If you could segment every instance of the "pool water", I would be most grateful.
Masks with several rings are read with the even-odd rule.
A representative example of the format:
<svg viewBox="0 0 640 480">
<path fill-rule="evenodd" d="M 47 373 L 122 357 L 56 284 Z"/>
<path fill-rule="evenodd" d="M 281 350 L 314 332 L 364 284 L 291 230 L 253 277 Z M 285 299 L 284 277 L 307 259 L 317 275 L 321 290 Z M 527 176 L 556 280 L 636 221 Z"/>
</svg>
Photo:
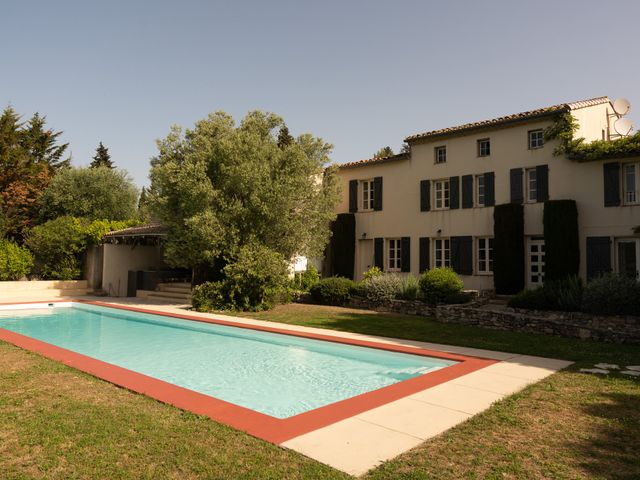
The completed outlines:
<svg viewBox="0 0 640 480">
<path fill-rule="evenodd" d="M 433 358 L 271 333 L 83 304 L 19 310 L 0 310 L 0 327 L 60 347 L 82 354 L 278 418 L 285 418 L 446 367 L 457 362 Z"/>
</svg>

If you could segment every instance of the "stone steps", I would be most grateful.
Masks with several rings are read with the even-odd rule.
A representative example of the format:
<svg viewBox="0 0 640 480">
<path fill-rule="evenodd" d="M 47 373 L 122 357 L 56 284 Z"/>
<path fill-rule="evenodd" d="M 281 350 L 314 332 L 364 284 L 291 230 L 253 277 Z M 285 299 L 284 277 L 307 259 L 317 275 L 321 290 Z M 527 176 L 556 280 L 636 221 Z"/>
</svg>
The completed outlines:
<svg viewBox="0 0 640 480">
<path fill-rule="evenodd" d="M 87 295 L 90 291 L 86 280 L 80 280 L 78 281 L 28 281 L 0 282 L 0 302 L 7 303 L 14 301 L 38 301 L 78 297 Z"/>
</svg>

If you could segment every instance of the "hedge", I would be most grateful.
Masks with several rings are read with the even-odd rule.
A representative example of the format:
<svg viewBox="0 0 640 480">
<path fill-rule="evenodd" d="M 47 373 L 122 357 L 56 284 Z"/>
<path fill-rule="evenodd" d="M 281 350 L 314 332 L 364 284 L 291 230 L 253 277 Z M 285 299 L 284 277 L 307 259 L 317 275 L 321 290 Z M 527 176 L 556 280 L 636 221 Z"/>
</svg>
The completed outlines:
<svg viewBox="0 0 640 480">
<path fill-rule="evenodd" d="M 524 243 L 524 212 L 523 205 L 517 204 L 504 204 L 495 206 L 494 211 L 494 283 L 497 294 L 515 294 L 523 289 L 525 276 L 524 265 L 525 248 Z"/>
<path fill-rule="evenodd" d="M 348 213 L 346 214 L 339 214 L 336 219 L 332 224 L 332 235 L 330 243 L 331 259 L 332 257 L 331 270 L 333 275 L 350 279 L 353 279 L 354 275 L 355 249 L 355 215 Z"/>
<path fill-rule="evenodd" d="M 545 202 L 543 217 L 545 248 L 545 281 L 563 278 L 578 275 L 580 258 L 578 224 L 578 212 L 575 200 L 551 200 Z"/>
</svg>

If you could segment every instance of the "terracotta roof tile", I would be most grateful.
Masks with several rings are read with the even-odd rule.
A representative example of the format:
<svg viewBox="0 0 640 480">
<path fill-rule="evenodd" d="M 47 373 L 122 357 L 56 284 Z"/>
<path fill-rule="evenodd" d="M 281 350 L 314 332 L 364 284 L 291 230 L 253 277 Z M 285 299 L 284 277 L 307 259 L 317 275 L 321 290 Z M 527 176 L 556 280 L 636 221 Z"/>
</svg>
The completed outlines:
<svg viewBox="0 0 640 480">
<path fill-rule="evenodd" d="M 354 168 L 366 165 L 387 163 L 390 162 L 407 159 L 409 158 L 409 153 L 402 153 L 391 156 L 381 158 L 377 158 L 365 159 L 352 162 L 343 163 L 337 165 L 339 169 L 345 169 Z"/>
</svg>

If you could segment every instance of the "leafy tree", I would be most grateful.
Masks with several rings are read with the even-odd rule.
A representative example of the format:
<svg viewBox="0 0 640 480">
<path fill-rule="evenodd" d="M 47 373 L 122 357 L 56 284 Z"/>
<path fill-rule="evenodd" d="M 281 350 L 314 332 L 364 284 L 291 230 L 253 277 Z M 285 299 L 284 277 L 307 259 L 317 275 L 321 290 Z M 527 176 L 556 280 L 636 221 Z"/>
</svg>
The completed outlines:
<svg viewBox="0 0 640 480">
<path fill-rule="evenodd" d="M 66 215 L 91 219 L 126 220 L 135 218 L 137 214 L 138 191 L 132 180 L 125 171 L 105 167 L 85 168 L 69 168 L 56 175 L 42 195 L 41 200 L 41 220 L 47 220 Z"/>
<path fill-rule="evenodd" d="M 171 265 L 195 269 L 194 281 L 199 284 L 198 271 L 209 270 L 208 278 L 221 279 L 225 277 L 224 267 L 237 261 L 243 247 L 267 249 L 288 260 L 296 254 L 312 256 L 321 254 L 329 237 L 329 223 L 335 217 L 334 207 L 338 200 L 338 185 L 334 168 L 325 169 L 332 146 L 309 134 L 302 135 L 288 143 L 278 141 L 286 132 L 283 120 L 274 114 L 256 111 L 248 114 L 238 126 L 227 113 L 219 112 L 211 114 L 183 133 L 179 127 L 173 127 L 166 139 L 157 141 L 159 152 L 152 160 L 150 204 L 155 216 L 169 229 L 165 253 L 166 259 Z"/>
<path fill-rule="evenodd" d="M 385 146 L 377 151 L 374 155 L 373 158 L 377 159 L 384 158 L 394 155 L 394 153 L 391 147 L 387 146 Z"/>
<path fill-rule="evenodd" d="M 107 146 L 106 148 L 101 141 L 96 149 L 96 154 L 93 158 L 93 160 L 90 164 L 90 168 L 106 167 L 111 169 L 115 168 L 113 161 L 112 162 Z"/>
</svg>

